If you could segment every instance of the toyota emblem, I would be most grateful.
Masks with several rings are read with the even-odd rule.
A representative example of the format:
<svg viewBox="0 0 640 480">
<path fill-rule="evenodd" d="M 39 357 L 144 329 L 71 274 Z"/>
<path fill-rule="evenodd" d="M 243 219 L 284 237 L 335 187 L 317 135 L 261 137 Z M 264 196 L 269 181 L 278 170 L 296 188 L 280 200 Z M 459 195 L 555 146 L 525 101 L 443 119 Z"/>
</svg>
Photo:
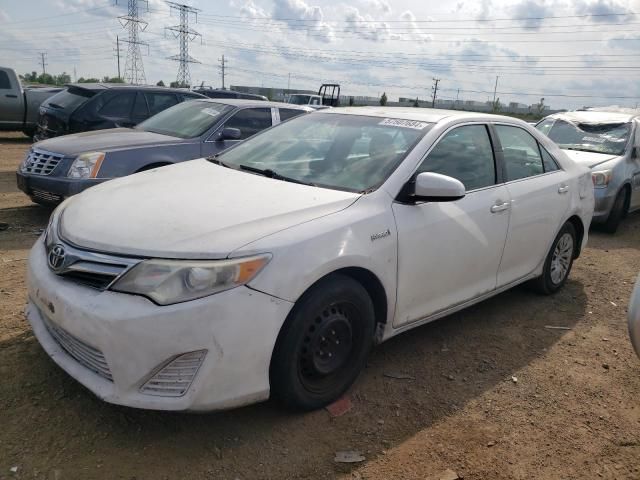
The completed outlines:
<svg viewBox="0 0 640 480">
<path fill-rule="evenodd" d="M 65 260 L 65 250 L 62 245 L 58 244 L 53 247 L 49 252 L 48 257 L 48 262 L 50 267 L 55 271 L 60 270 L 64 264 Z"/>
</svg>

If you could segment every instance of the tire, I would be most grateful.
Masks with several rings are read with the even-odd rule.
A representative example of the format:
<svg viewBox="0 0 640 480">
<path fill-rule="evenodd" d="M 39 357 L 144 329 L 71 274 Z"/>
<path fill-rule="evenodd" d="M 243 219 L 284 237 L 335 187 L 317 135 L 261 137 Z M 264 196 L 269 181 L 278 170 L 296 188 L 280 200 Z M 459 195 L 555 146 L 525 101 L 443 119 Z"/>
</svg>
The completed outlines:
<svg viewBox="0 0 640 480">
<path fill-rule="evenodd" d="M 622 188 L 617 195 L 612 208 L 606 221 L 602 226 L 602 230 L 612 234 L 616 232 L 622 219 L 625 217 L 627 208 L 627 188 Z"/>
<path fill-rule="evenodd" d="M 532 285 L 540 294 L 551 295 L 561 289 L 566 282 L 571 270 L 577 246 L 577 237 L 575 229 L 572 223 L 567 222 L 563 226 L 555 238 L 545 261 L 542 275 L 532 281 Z"/>
<path fill-rule="evenodd" d="M 373 302 L 364 287 L 352 278 L 339 274 L 333 274 L 320 281 L 303 295 L 295 305 L 278 337 L 270 368 L 270 379 L 273 396 L 287 407 L 297 410 L 313 410 L 326 406 L 339 398 L 354 382 L 363 368 L 372 345 L 375 326 L 375 316 Z"/>
</svg>

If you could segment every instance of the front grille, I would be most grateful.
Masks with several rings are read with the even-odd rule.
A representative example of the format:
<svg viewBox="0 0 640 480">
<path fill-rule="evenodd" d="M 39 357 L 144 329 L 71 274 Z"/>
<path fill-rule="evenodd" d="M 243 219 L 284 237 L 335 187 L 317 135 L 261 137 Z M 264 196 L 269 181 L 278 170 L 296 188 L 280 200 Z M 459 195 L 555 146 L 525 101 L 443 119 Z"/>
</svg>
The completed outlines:
<svg viewBox="0 0 640 480">
<path fill-rule="evenodd" d="M 205 358 L 207 350 L 201 350 L 183 354 L 176 357 L 171 360 L 157 371 L 140 389 L 142 393 L 159 396 L 176 397 L 183 396 L 188 390 Z"/>
<path fill-rule="evenodd" d="M 32 188 L 30 191 L 31 196 L 36 200 L 39 200 L 46 203 L 56 204 L 61 202 L 63 198 L 61 195 L 57 195 L 52 193 L 37 189 Z"/>
<path fill-rule="evenodd" d="M 83 285 L 103 290 L 107 288 L 112 281 L 118 276 L 116 275 L 102 274 L 94 272 L 76 271 L 70 271 L 60 275 L 63 277 Z"/>
<path fill-rule="evenodd" d="M 52 153 L 36 149 L 32 149 L 29 153 L 22 167 L 22 171 L 25 173 L 37 175 L 50 175 L 63 158 L 62 155 Z"/>
<path fill-rule="evenodd" d="M 113 381 L 109 367 L 102 352 L 96 348 L 89 345 L 80 340 L 52 322 L 41 312 L 41 316 L 47 329 L 50 334 L 65 351 L 83 366 L 104 378 L 110 381 Z"/>
</svg>

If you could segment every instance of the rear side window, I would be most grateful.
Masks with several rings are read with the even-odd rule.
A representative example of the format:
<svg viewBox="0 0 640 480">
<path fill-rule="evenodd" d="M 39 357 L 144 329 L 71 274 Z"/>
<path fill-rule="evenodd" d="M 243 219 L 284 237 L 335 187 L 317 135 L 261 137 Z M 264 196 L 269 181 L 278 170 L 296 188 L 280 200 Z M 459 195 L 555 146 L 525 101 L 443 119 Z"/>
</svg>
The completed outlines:
<svg viewBox="0 0 640 480">
<path fill-rule="evenodd" d="M 417 173 L 432 172 L 449 176 L 460 180 L 464 185 L 467 191 L 494 185 L 496 181 L 495 162 L 491 142 L 485 125 L 469 125 L 455 128 L 446 134 L 434 147 L 420 166 Z"/>
<path fill-rule="evenodd" d="M 539 144 L 542 157 L 544 169 L 545 172 L 550 172 L 555 171 L 560 169 L 556 161 L 547 151 L 542 145 Z"/>
<path fill-rule="evenodd" d="M 106 117 L 111 117 L 124 118 L 128 117 L 132 109 L 136 94 L 133 92 L 122 92 L 117 94 L 105 102 L 105 103 L 98 113 Z"/>
<path fill-rule="evenodd" d="M 10 81 L 8 75 L 5 71 L 0 71 L 0 89 L 11 89 L 11 86 Z"/>
<path fill-rule="evenodd" d="M 511 181 L 538 175 L 544 173 L 543 164 L 538 143 L 533 136 L 523 129 L 518 127 L 502 125 L 496 125 L 495 127 L 502 146 L 506 171 L 506 181 Z"/>
<path fill-rule="evenodd" d="M 175 95 L 170 93 L 145 93 L 145 94 L 149 108 L 149 114 L 152 116 L 178 103 L 178 101 Z"/>
<path fill-rule="evenodd" d="M 306 112 L 304 110 L 290 109 L 286 109 L 280 108 L 279 110 L 280 120 L 283 121 L 287 120 L 294 117 L 302 114 Z"/>
<path fill-rule="evenodd" d="M 240 139 L 245 139 L 271 126 L 272 125 L 271 110 L 270 108 L 250 108 L 241 110 L 230 118 L 226 123 L 224 127 L 233 128 L 237 128 L 241 131 L 241 135 Z"/>
<path fill-rule="evenodd" d="M 143 93 L 137 93 L 132 113 L 133 118 L 144 118 L 148 117 L 148 111 L 145 99 Z"/>
</svg>

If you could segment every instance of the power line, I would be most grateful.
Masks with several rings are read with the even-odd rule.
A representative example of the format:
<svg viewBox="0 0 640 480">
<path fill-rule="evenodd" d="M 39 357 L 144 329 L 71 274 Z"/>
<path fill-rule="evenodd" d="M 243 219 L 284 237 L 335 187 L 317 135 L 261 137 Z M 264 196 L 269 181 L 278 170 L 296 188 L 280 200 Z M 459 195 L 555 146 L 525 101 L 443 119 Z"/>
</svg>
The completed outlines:
<svg viewBox="0 0 640 480">
<path fill-rule="evenodd" d="M 142 84 L 146 84 L 146 80 L 140 47 L 141 45 L 148 46 L 148 44 L 139 40 L 139 33 L 147 28 L 148 23 L 141 19 L 139 15 L 138 0 L 128 0 L 128 12 L 127 16 L 118 17 L 122 26 L 128 30 L 128 39 L 124 40 L 128 45 L 125 67 L 125 80 L 129 83 L 137 85 Z M 148 0 L 140 0 L 146 2 L 148 11 Z"/>
<path fill-rule="evenodd" d="M 175 38 L 179 38 L 179 43 L 180 49 L 179 54 L 168 58 L 179 62 L 177 78 L 177 82 L 179 86 L 189 86 L 191 82 L 189 67 L 189 63 L 199 63 L 197 60 L 189 55 L 188 50 L 189 43 L 199 36 L 201 37 L 200 33 L 194 30 L 189 27 L 189 17 L 192 13 L 197 24 L 197 15 L 200 10 L 190 6 L 169 1 L 168 3 L 170 7 L 171 11 L 176 10 L 179 12 L 180 20 L 180 24 L 176 26 L 166 27 L 166 30 L 171 30 Z"/>
</svg>

